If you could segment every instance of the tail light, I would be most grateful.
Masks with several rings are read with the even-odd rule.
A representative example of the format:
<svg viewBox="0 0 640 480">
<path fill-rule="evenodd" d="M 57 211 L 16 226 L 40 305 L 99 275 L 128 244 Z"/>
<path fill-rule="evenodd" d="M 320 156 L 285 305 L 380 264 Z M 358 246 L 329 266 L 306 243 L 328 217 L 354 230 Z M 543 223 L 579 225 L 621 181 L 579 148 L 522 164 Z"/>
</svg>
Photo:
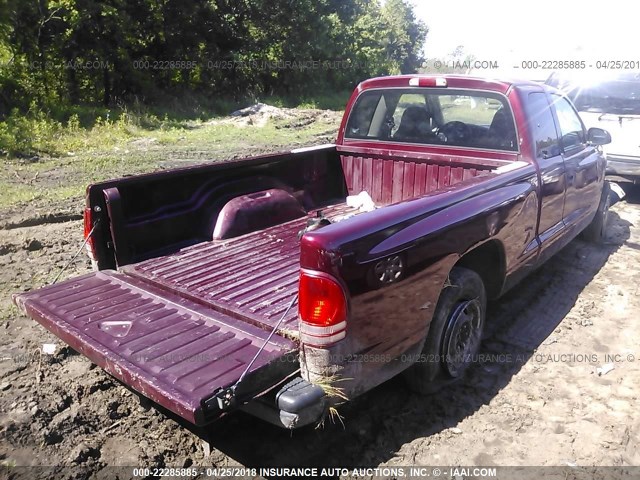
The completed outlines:
<svg viewBox="0 0 640 480">
<path fill-rule="evenodd" d="M 347 302 L 345 293 L 341 285 L 334 279 L 328 275 L 306 272 L 302 271 L 300 275 L 299 288 L 299 311 L 301 340 L 306 344 L 321 347 L 326 347 L 344 338 L 346 334 Z"/>
<path fill-rule="evenodd" d="M 86 242 L 86 249 L 89 257 L 92 261 L 96 261 L 95 255 L 94 242 L 94 237 L 88 238 L 92 230 L 94 225 L 93 216 L 93 211 L 90 207 L 86 207 L 84 211 L 83 220 L 84 218 L 84 238 Z"/>
</svg>

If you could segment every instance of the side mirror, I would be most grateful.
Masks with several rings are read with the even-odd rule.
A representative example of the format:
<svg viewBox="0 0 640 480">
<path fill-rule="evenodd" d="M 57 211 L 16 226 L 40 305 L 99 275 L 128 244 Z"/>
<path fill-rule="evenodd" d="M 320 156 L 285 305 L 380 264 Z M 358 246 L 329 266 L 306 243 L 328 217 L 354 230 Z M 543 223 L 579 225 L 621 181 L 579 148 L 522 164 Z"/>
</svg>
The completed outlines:
<svg viewBox="0 0 640 480">
<path fill-rule="evenodd" d="M 612 140 L 609 132 L 603 129 L 594 127 L 588 129 L 587 135 L 587 139 L 589 144 L 596 145 L 605 145 L 611 143 Z"/>
</svg>

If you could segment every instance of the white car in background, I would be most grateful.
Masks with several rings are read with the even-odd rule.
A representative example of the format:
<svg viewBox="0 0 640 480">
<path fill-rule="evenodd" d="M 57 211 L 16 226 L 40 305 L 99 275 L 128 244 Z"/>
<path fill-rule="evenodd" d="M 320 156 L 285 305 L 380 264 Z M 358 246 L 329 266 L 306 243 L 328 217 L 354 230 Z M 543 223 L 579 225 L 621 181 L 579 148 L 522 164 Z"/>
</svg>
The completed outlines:
<svg viewBox="0 0 640 480">
<path fill-rule="evenodd" d="M 587 128 L 596 127 L 607 130 L 611 134 L 612 142 L 604 147 L 607 159 L 607 175 L 640 183 L 640 71 L 618 71 L 600 72 L 555 72 L 546 80 L 547 84 L 565 91 L 573 102 Z"/>
</svg>

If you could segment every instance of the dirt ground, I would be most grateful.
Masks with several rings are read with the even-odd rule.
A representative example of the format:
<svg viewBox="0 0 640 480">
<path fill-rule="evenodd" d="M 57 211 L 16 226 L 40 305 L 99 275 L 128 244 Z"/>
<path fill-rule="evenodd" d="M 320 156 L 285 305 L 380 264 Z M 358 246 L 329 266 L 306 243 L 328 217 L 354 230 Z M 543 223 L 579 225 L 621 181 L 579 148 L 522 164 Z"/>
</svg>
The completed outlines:
<svg viewBox="0 0 640 480">
<path fill-rule="evenodd" d="M 37 205 L 27 213 L 16 209 L 5 212 L 0 220 L 0 465 L 51 465 L 65 467 L 64 477 L 87 478 L 113 465 L 184 467 L 194 465 L 292 466 L 296 465 L 347 466 L 444 465 L 640 465 L 640 418 L 637 413 L 640 374 L 640 189 L 629 188 L 627 198 L 613 206 L 607 244 L 598 247 L 577 239 L 504 298 L 489 305 L 488 330 L 481 353 L 467 380 L 435 396 L 423 397 L 410 392 L 399 377 L 340 408 L 344 424 L 327 421 L 322 427 L 286 432 L 242 413 L 227 417 L 205 431 L 194 432 L 158 411 L 12 307 L 9 294 L 38 287 L 51 281 L 81 245 L 80 201 L 57 205 Z M 64 278 L 90 271 L 90 264 L 82 252 L 64 274 Z M 50 356 L 41 351 L 44 343 L 56 344 L 56 353 Z"/>
</svg>

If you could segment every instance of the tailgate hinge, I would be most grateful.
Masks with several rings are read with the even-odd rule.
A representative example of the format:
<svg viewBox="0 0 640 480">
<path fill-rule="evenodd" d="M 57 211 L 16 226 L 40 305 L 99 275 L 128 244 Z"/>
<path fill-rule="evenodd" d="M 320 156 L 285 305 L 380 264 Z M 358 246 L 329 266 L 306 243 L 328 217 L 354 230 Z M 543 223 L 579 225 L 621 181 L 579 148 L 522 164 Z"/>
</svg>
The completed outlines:
<svg viewBox="0 0 640 480">
<path fill-rule="evenodd" d="M 226 411 L 231 409 L 237 405 L 237 399 L 235 389 L 236 385 L 226 388 L 222 388 L 219 390 L 211 397 L 204 402 L 206 407 L 209 409 L 216 407 L 222 411 Z"/>
</svg>

